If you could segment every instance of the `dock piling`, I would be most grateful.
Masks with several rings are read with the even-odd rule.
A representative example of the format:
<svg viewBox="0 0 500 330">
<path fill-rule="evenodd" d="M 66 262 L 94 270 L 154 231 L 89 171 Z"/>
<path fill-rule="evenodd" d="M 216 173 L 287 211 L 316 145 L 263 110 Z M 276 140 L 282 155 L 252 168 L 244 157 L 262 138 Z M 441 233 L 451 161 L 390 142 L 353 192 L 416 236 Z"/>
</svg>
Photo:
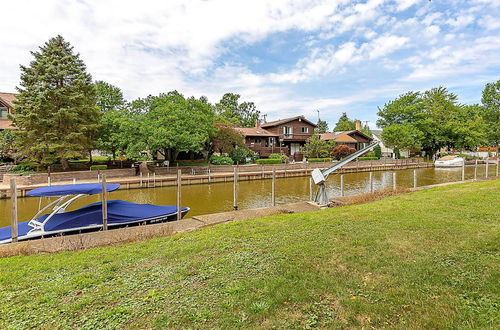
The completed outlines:
<svg viewBox="0 0 500 330">
<path fill-rule="evenodd" d="M 461 180 L 464 181 L 465 181 L 465 161 L 462 166 L 461 176 Z"/>
<path fill-rule="evenodd" d="M 416 170 L 413 170 L 413 188 L 417 188 L 417 175 Z"/>
<path fill-rule="evenodd" d="M 141 189 L 143 185 L 143 174 L 144 173 L 140 172 L 140 185 Z"/>
<path fill-rule="evenodd" d="M 485 178 L 488 178 L 489 170 L 489 164 L 487 160 L 486 162 L 485 166 L 486 164 L 485 173 Z"/>
<path fill-rule="evenodd" d="M 102 196 L 102 209 L 103 227 L 103 231 L 108 230 L 108 221 L 107 202 L 107 195 L 106 180 L 106 176 L 104 173 L 101 178 Z"/>
<path fill-rule="evenodd" d="M 373 172 L 370 171 L 369 174 L 369 189 L 370 193 L 373 193 Z"/>
<path fill-rule="evenodd" d="M 499 164 L 500 160 L 498 159 L 497 158 L 496 169 L 496 176 L 500 175 L 499 174 Z"/>
<path fill-rule="evenodd" d="M 237 211 L 238 207 L 237 203 L 238 199 L 238 182 L 237 184 L 238 178 L 237 167 L 234 167 L 233 172 L 233 210 Z"/>
<path fill-rule="evenodd" d="M 181 199 L 182 178 L 181 177 L 182 173 L 180 169 L 178 169 L 177 172 L 177 219 L 178 221 L 181 220 L 182 216 Z"/>
<path fill-rule="evenodd" d="M 340 195 L 343 196 L 344 196 L 344 176 L 342 173 L 340 176 Z"/>
<path fill-rule="evenodd" d="M 393 172 L 392 179 L 393 177 L 393 190 L 396 190 L 397 185 L 396 180 L 396 172 Z"/>
<path fill-rule="evenodd" d="M 474 175 L 474 181 L 478 180 L 477 179 L 477 171 L 478 161 L 476 158 L 475 162 Z"/>
<path fill-rule="evenodd" d="M 272 206 L 276 206 L 276 173 L 274 168 L 273 166 L 272 177 L 272 197 L 271 195 L 272 200 L 271 202 Z"/>
<path fill-rule="evenodd" d="M 309 200 L 312 201 L 313 201 L 313 181 L 311 177 L 309 179 Z"/>
<path fill-rule="evenodd" d="M 12 242 L 17 242 L 18 238 L 18 221 L 17 200 L 17 188 L 16 179 L 14 176 L 10 181 L 10 185 L 11 201 L 12 205 L 11 212 L 11 236 Z"/>
<path fill-rule="evenodd" d="M 73 178 L 73 184 L 76 184 L 76 178 Z"/>
</svg>

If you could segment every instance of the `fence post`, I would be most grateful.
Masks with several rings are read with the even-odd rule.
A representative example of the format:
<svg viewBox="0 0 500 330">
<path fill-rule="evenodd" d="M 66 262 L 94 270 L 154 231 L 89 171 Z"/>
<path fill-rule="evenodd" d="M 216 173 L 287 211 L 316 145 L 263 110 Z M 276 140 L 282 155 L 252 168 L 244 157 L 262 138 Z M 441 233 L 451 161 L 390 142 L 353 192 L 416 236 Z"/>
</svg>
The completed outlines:
<svg viewBox="0 0 500 330">
<path fill-rule="evenodd" d="M 478 161 L 476 158 L 475 162 L 474 175 L 474 181 L 478 180 L 477 179 L 477 171 Z"/>
<path fill-rule="evenodd" d="M 309 200 L 312 201 L 313 201 L 313 182 L 311 176 L 309 179 Z"/>
<path fill-rule="evenodd" d="M 106 176 L 104 173 L 102 176 L 101 186 L 102 190 L 101 195 L 102 193 L 102 213 L 103 225 L 103 229 L 104 231 L 108 230 L 108 221 L 107 202 L 107 195 L 106 180 Z"/>
<path fill-rule="evenodd" d="M 488 178 L 489 166 L 489 164 L 486 160 L 485 178 Z"/>
<path fill-rule="evenodd" d="M 273 166 L 272 179 L 272 206 L 275 206 L 276 204 L 276 176 L 275 169 Z"/>
<path fill-rule="evenodd" d="M 396 172 L 393 172 L 393 190 L 396 190 L 397 185 L 396 180 Z"/>
<path fill-rule="evenodd" d="M 182 215 L 181 198 L 182 178 L 181 179 L 182 172 L 179 168 L 177 171 L 177 218 L 178 222 L 180 219 L 181 221 Z"/>
<path fill-rule="evenodd" d="M 343 196 L 344 196 L 344 176 L 342 173 L 340 176 L 340 195 Z"/>
<path fill-rule="evenodd" d="M 413 188 L 417 188 L 417 176 L 415 168 L 413 171 Z"/>
<path fill-rule="evenodd" d="M 48 186 L 51 186 L 51 167 L 49 166 L 47 167 L 48 173 L 48 179 L 47 177 L 48 182 Z"/>
<path fill-rule="evenodd" d="M 369 181 L 370 189 L 370 193 L 373 193 L 373 172 L 370 172 L 369 175 Z"/>
<path fill-rule="evenodd" d="M 238 208 L 237 202 L 238 200 L 238 188 L 237 179 L 238 181 L 237 172 L 237 167 L 234 167 L 233 170 L 233 175 L 234 173 L 233 180 L 233 210 L 237 210 Z"/>
<path fill-rule="evenodd" d="M 16 179 L 14 176 L 10 181 L 10 188 L 12 208 L 11 211 L 11 242 L 17 242 L 18 238 L 18 225 L 17 198 L 17 188 Z"/>
<path fill-rule="evenodd" d="M 465 181 L 465 160 L 462 166 L 461 179 L 463 181 Z"/>
</svg>

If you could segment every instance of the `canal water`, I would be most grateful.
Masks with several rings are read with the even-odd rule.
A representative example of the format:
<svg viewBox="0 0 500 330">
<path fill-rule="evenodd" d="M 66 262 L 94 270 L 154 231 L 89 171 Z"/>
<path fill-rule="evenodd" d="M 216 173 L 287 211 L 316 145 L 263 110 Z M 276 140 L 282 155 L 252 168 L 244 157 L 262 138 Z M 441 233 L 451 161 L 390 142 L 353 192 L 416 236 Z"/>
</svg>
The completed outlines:
<svg viewBox="0 0 500 330">
<path fill-rule="evenodd" d="M 182 186 L 182 204 L 191 208 L 188 216 L 207 214 L 232 210 L 233 198 L 233 182 L 192 185 Z M 119 190 L 108 194 L 108 199 L 119 199 L 139 203 L 148 203 L 162 205 L 176 205 L 176 186 L 165 187 Z M 270 206 L 271 202 L 271 179 L 265 180 L 239 181 L 239 209 L 246 209 Z M 282 204 L 309 200 L 309 176 L 300 177 L 278 178 L 276 182 L 276 204 Z M 417 170 L 417 186 L 457 181 L 461 180 L 461 168 L 423 168 Z M 369 192 L 369 172 L 344 174 L 345 195 Z M 38 211 L 39 197 L 18 198 L 18 215 L 19 221 L 27 221 Z M 374 189 L 377 190 L 392 187 L 392 172 L 380 172 L 374 172 Z M 1 199 L 0 204 L 0 227 L 10 226 L 11 199 Z M 396 171 L 397 187 L 413 187 L 413 169 Z M 329 197 L 340 195 L 340 174 L 331 174 L 328 179 L 327 186 Z M 81 199 L 72 204 L 73 209 L 98 201 L 100 197 L 96 195 Z M 466 180 L 474 177 L 474 166 L 467 166 L 465 173 Z M 485 165 L 478 166 L 478 178 L 483 178 L 485 174 Z M 488 175 L 492 176 L 495 172 L 495 166 L 490 165 Z M 47 205 L 49 198 L 42 198 L 42 205 Z"/>
</svg>

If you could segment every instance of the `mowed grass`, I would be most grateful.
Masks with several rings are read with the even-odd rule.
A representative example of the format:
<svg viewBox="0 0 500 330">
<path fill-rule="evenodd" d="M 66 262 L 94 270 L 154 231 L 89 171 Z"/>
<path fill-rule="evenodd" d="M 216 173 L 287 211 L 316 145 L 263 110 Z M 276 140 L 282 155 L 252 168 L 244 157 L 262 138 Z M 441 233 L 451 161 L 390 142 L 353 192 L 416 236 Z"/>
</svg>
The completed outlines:
<svg viewBox="0 0 500 330">
<path fill-rule="evenodd" d="M 499 321 L 500 180 L 447 186 L 396 196 L 371 203 L 309 213 L 281 215 L 220 225 L 189 233 L 125 245 L 49 255 L 38 255 L 0 259 L 0 328 L 198 328 L 314 328 L 359 328 L 497 328 Z"/>
</svg>

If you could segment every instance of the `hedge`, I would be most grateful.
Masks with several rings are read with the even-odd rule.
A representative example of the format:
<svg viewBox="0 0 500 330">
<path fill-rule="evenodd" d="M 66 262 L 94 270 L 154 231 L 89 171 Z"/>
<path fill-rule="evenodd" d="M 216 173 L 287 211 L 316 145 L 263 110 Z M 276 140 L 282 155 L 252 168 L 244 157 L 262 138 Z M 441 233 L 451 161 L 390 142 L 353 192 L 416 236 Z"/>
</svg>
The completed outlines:
<svg viewBox="0 0 500 330">
<path fill-rule="evenodd" d="M 380 158 L 376 157 L 360 157 L 357 159 L 362 160 L 377 160 Z"/>
<path fill-rule="evenodd" d="M 281 159 L 257 159 L 256 162 L 258 164 L 280 164 L 282 163 Z"/>
<path fill-rule="evenodd" d="M 212 155 L 210 158 L 210 163 L 214 165 L 233 165 L 233 159 L 229 157 L 223 156 Z"/>
<path fill-rule="evenodd" d="M 308 158 L 307 161 L 311 163 L 318 162 L 331 162 L 332 160 L 332 158 Z"/>
<path fill-rule="evenodd" d="M 107 165 L 93 165 L 91 166 L 90 167 L 91 172 L 93 170 L 103 170 L 107 169 Z"/>
</svg>

